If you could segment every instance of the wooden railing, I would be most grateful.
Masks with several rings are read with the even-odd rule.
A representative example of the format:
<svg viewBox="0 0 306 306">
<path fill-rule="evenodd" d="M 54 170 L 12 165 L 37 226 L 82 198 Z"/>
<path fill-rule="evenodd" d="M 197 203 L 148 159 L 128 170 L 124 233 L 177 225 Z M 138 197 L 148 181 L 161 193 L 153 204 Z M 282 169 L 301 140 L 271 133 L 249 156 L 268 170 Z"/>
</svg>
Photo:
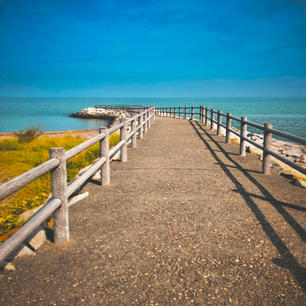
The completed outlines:
<svg viewBox="0 0 306 306">
<path fill-rule="evenodd" d="M 41 176 L 51 171 L 51 189 L 52 197 L 43 207 L 36 212 L 30 220 L 26 223 L 12 236 L 0 246 L 0 264 L 6 260 L 13 252 L 17 248 L 34 232 L 37 227 L 47 220 L 53 215 L 53 221 L 54 243 L 63 243 L 69 241 L 69 197 L 100 169 L 101 171 L 101 186 L 110 184 L 110 161 L 115 154 L 120 151 L 120 160 L 123 162 L 127 161 L 127 148 L 129 141 L 134 149 L 136 147 L 137 137 L 142 139 L 144 135 L 151 126 L 155 118 L 154 107 L 151 107 L 136 115 L 129 119 L 110 128 L 103 127 L 99 129 L 99 134 L 75 147 L 67 151 L 62 148 L 51 148 L 49 160 L 27 172 L 9 181 L 0 186 L 0 200 L 4 199 Z M 66 161 L 85 150 L 97 142 L 100 144 L 99 158 L 83 173 L 77 178 L 67 185 Z M 109 135 L 120 129 L 120 141 L 111 149 L 109 149 Z M 130 126 L 130 131 L 128 134 L 128 126 Z"/>
<path fill-rule="evenodd" d="M 220 110 L 216 111 L 214 109 L 203 106 L 191 107 L 163 107 L 155 108 L 155 113 L 160 116 L 168 117 L 189 119 L 193 120 L 196 119 L 209 126 L 211 130 L 216 129 L 217 131 L 217 135 L 221 135 L 221 127 L 225 130 L 226 143 L 230 143 L 232 133 L 240 138 L 240 156 L 246 156 L 246 143 L 249 143 L 261 150 L 263 155 L 262 172 L 265 174 L 270 174 L 272 163 L 271 157 L 273 157 L 298 171 L 303 174 L 306 174 L 306 168 L 272 151 L 272 141 L 273 135 L 278 136 L 302 145 L 306 145 L 306 141 L 304 138 L 281 131 L 273 129 L 272 123 L 266 123 L 263 125 L 248 121 L 246 116 L 240 118 L 234 117 L 231 113 L 223 114 Z M 251 126 L 256 129 L 263 131 L 263 145 L 260 144 L 247 137 L 247 126 Z M 232 120 L 236 121 L 240 123 L 240 131 L 237 131 L 232 128 Z M 225 120 L 225 125 L 223 122 L 223 117 Z M 216 114 L 218 118 L 214 118 Z"/>
</svg>

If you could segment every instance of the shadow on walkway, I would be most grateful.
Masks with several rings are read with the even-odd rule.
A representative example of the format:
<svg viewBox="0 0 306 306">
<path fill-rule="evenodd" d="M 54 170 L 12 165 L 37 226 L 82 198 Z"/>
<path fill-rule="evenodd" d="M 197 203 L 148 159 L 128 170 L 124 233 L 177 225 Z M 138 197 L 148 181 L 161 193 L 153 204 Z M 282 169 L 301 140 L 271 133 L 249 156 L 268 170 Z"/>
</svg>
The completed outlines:
<svg viewBox="0 0 306 306">
<path fill-rule="evenodd" d="M 306 232 L 301 226 L 283 207 L 305 211 L 305 208 L 292 204 L 276 200 L 271 193 L 252 176 L 249 172 L 254 172 L 243 168 L 240 164 L 231 157 L 229 153 L 225 151 L 221 145 L 207 132 L 199 122 L 193 121 L 188 121 L 203 142 L 226 175 L 235 185 L 237 189 L 235 191 L 241 195 L 247 205 L 251 210 L 264 231 L 278 251 L 281 257 L 282 258 L 273 258 L 272 262 L 277 265 L 289 269 L 303 290 L 306 291 L 306 269 L 301 266 L 269 222 L 266 218 L 264 214 L 259 208 L 254 201 L 253 198 L 257 198 L 268 201 L 288 223 L 292 227 L 303 242 L 306 242 Z M 229 169 L 234 167 L 226 164 L 219 158 L 216 152 L 222 152 L 223 154 L 243 175 L 261 191 L 264 196 L 263 197 L 247 192 L 243 184 L 238 179 Z M 212 143 L 218 147 L 216 151 L 211 145 Z"/>
</svg>

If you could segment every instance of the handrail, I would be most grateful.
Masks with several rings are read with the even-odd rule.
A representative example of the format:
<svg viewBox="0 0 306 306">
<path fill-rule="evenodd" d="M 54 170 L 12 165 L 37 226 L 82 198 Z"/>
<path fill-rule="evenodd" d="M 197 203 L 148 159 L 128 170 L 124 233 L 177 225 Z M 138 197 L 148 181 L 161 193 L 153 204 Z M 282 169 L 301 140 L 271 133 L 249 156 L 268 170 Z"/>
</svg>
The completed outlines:
<svg viewBox="0 0 306 306">
<path fill-rule="evenodd" d="M 120 150 L 124 143 L 124 140 L 123 140 L 121 141 L 114 146 L 109 152 L 109 154 L 110 158 L 111 158 Z"/>
<path fill-rule="evenodd" d="M 253 122 L 247 121 L 247 124 L 255 128 L 262 130 L 264 130 L 264 126 Z"/>
<path fill-rule="evenodd" d="M 213 108 L 209 108 L 204 106 L 183 106 L 185 107 L 180 106 L 179 110 L 184 109 L 184 117 L 181 116 L 181 112 L 179 112 L 179 116 L 177 117 L 175 111 L 178 107 L 174 107 L 174 117 L 177 118 L 187 118 L 187 114 L 191 116 L 191 120 L 195 120 L 194 119 L 194 115 L 199 115 L 199 119 L 195 119 L 205 123 L 205 125 L 209 124 L 211 130 L 216 127 L 217 131 L 217 135 L 221 135 L 221 127 L 225 129 L 226 133 L 226 142 L 229 143 L 231 134 L 237 135 L 240 139 L 240 155 L 245 157 L 246 151 L 246 143 L 249 143 L 263 151 L 263 173 L 269 174 L 271 169 L 271 164 L 270 155 L 277 159 L 292 167 L 301 173 L 306 174 L 306 169 L 303 167 L 287 159 L 271 150 L 272 142 L 272 134 L 298 143 L 306 146 L 306 142 L 305 138 L 281 131 L 272 128 L 272 124 L 264 125 L 248 121 L 246 117 L 237 118 L 230 113 L 224 114 L 220 110 L 216 112 Z M 247 134 L 247 126 L 251 126 L 257 129 L 264 131 L 264 145 L 259 144 L 246 136 Z M 173 113 L 171 106 L 169 112 L 167 107 L 160 107 L 155 109 L 156 113 L 162 116 L 168 117 L 168 113 L 171 118 Z M 239 132 L 232 129 L 231 122 L 233 120 L 239 122 L 241 128 Z M 226 125 L 222 124 L 222 117 L 226 117 Z M 194 109 L 200 109 L 200 113 L 195 113 Z M 217 115 L 217 120 L 215 119 L 215 115 Z"/>
<path fill-rule="evenodd" d="M 106 161 L 106 157 L 102 157 L 95 162 L 81 175 L 69 184 L 68 184 L 66 193 L 67 195 L 67 197 L 69 197 L 85 182 L 93 175 L 97 172 Z"/>
<path fill-rule="evenodd" d="M 101 128 L 99 134 L 71 149 L 65 152 L 64 148 L 51 148 L 50 151 L 53 154 L 49 160 L 21 175 L 5 183 L 0 186 L 0 200 L 1 200 L 12 194 L 41 176 L 51 171 L 51 182 L 52 198 L 36 212 L 34 216 L 27 222 L 13 235 L 5 242 L 0 247 L 0 267 L 6 263 L 6 259 L 30 236 L 37 227 L 45 221 L 53 214 L 54 222 L 53 229 L 56 234 L 55 243 L 64 242 L 69 240 L 69 225 L 68 228 L 63 225 L 68 224 L 68 213 L 56 213 L 67 208 L 67 199 L 92 176 L 101 168 L 101 185 L 107 185 L 110 181 L 110 174 L 109 172 L 110 160 L 117 151 L 121 150 L 121 161 L 127 161 L 127 146 L 128 142 L 132 137 L 132 147 L 136 147 L 136 136 L 143 139 L 143 134 L 150 128 L 155 118 L 155 107 L 146 107 L 142 112 L 110 128 Z M 100 142 L 100 157 L 92 164 L 77 178 L 67 185 L 66 164 L 67 160 L 80 153 L 97 142 Z M 109 151 L 109 135 L 120 128 L 120 142 Z M 131 130 L 129 134 L 127 132 L 127 125 L 131 125 Z M 60 237 L 61 241 L 56 241 L 56 237 Z"/>
<path fill-rule="evenodd" d="M 119 129 L 124 126 L 124 123 L 120 123 L 116 125 L 109 129 L 109 134 L 111 134 Z"/>
<path fill-rule="evenodd" d="M 303 145 L 306 145 L 306 139 L 302 138 L 303 137 L 298 136 L 288 133 L 284 132 L 274 129 L 267 129 L 267 131 L 272 133 L 278 136 L 283 137 L 288 139 L 299 143 Z"/>
<path fill-rule="evenodd" d="M 0 200 L 2 200 L 20 189 L 33 181 L 39 177 L 47 173 L 51 170 L 58 166 L 60 162 L 57 158 L 52 158 L 38 166 L 24 173 L 5 183 L 0 186 Z"/>
<path fill-rule="evenodd" d="M 49 218 L 54 211 L 61 205 L 61 201 L 58 199 L 52 199 L 46 204 L 34 215 L 32 217 L 26 224 L 21 227 L 17 232 L 1 245 L 0 250 L 0 267 L 1 265 L 1 261 L 3 261 L 25 240 L 26 240 L 29 235 L 41 224 L 48 218 Z"/>
<path fill-rule="evenodd" d="M 75 147 L 65 152 L 65 159 L 68 160 L 96 143 L 106 137 L 104 133 L 100 134 L 99 134 Z"/>
</svg>

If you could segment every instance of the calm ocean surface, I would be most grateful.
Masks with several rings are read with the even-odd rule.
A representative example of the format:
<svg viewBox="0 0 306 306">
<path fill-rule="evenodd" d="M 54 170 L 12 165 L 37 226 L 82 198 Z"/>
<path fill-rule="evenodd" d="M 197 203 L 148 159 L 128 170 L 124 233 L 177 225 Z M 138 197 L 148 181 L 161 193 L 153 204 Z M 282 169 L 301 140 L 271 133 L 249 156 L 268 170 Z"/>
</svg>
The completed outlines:
<svg viewBox="0 0 306 306">
<path fill-rule="evenodd" d="M 247 116 L 249 121 L 251 121 L 262 124 L 268 122 L 272 122 L 274 128 L 304 137 L 306 137 L 306 98 L 0 98 L 0 132 L 18 131 L 31 126 L 40 126 L 41 129 L 47 131 L 85 129 L 94 129 L 109 123 L 103 120 L 85 119 L 70 118 L 68 115 L 83 108 L 100 104 L 116 104 L 155 105 L 156 107 L 175 106 L 198 106 L 203 105 L 225 112 L 230 112 L 235 116 Z"/>
</svg>

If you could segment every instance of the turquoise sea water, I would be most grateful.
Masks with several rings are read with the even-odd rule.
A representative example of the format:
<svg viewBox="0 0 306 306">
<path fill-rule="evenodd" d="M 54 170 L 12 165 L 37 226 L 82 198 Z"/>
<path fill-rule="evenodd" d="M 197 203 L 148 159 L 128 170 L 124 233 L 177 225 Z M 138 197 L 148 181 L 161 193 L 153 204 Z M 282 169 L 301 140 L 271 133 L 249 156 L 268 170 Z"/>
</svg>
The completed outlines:
<svg viewBox="0 0 306 306">
<path fill-rule="evenodd" d="M 83 108 L 100 104 L 124 104 L 147 105 L 154 105 L 157 107 L 192 106 L 198 106 L 203 105 L 225 112 L 231 112 L 235 117 L 247 116 L 249 121 L 251 121 L 262 124 L 268 122 L 272 122 L 274 128 L 304 137 L 306 137 L 306 98 L 0 98 L 0 132 L 18 131 L 26 128 L 30 126 L 40 126 L 41 129 L 47 131 L 85 129 L 94 129 L 109 123 L 103 120 L 85 119 L 70 118 L 68 115 Z"/>
</svg>

